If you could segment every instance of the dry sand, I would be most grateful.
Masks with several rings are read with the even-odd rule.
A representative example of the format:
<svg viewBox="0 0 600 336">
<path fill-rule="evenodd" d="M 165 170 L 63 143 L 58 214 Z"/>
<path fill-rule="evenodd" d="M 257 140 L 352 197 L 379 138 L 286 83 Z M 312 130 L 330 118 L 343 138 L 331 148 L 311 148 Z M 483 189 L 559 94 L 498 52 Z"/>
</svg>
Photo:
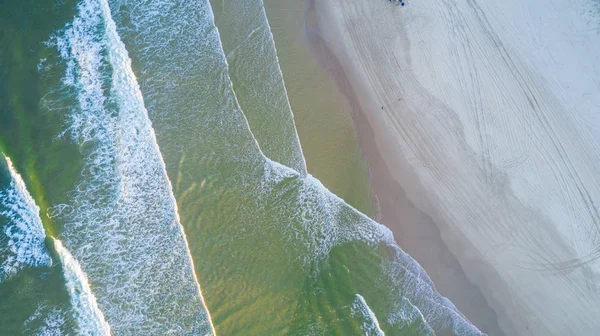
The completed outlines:
<svg viewBox="0 0 600 336">
<path fill-rule="evenodd" d="M 460 0 L 455 2 L 411 1 L 404 8 L 387 0 L 318 0 L 313 3 L 320 35 L 312 37 L 321 57 L 325 56 L 343 91 L 355 99 L 355 120 L 381 208 L 381 221 L 392 229 L 401 246 L 423 265 L 442 294 L 448 296 L 475 324 L 490 334 L 499 334 L 498 325 L 508 335 L 594 335 L 600 330 L 600 213 L 600 40 L 597 1 L 500 1 Z"/>
</svg>

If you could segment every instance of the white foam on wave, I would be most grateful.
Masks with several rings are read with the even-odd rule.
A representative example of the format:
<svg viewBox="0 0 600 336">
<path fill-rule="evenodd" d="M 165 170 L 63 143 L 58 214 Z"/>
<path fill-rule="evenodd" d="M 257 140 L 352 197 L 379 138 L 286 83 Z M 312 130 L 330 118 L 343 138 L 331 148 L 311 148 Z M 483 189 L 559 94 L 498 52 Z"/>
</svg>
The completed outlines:
<svg viewBox="0 0 600 336">
<path fill-rule="evenodd" d="M 229 69 L 234 66 L 233 71 L 228 71 L 233 85 L 232 91 L 237 96 L 245 117 L 252 122 L 254 129 L 253 135 L 262 151 L 274 160 L 296 170 L 302 175 L 307 174 L 307 167 L 298 135 L 296 131 L 295 122 L 284 81 L 273 36 L 262 0 L 248 0 L 244 1 L 235 1 L 223 4 L 218 22 L 222 22 L 219 26 L 231 26 L 229 34 L 223 35 L 219 34 L 221 39 L 225 37 L 224 45 L 230 45 L 232 49 L 228 51 L 224 61 Z M 260 101 L 260 106 L 254 104 Z"/>
<path fill-rule="evenodd" d="M 111 334 L 110 327 L 106 321 L 102 312 L 99 308 L 95 297 L 91 289 L 86 275 L 79 264 L 62 244 L 60 241 L 55 239 L 54 245 L 62 264 L 64 276 L 74 315 L 74 317 L 78 324 L 78 334 L 82 335 L 97 336 L 106 336 Z"/>
<path fill-rule="evenodd" d="M 259 188 L 261 194 L 272 195 L 279 192 L 287 192 L 287 188 L 297 188 L 293 202 L 298 206 L 290 218 L 282 218 L 280 230 L 284 238 L 292 244 L 300 244 L 304 246 L 301 257 L 305 266 L 317 265 L 327 259 L 331 249 L 344 243 L 355 241 L 361 241 L 373 244 L 381 242 L 393 242 L 393 235 L 387 227 L 378 224 L 373 226 L 367 217 L 358 216 L 338 197 L 327 189 L 320 181 L 309 174 L 303 176 L 293 169 L 264 157 L 265 162 L 263 179 Z M 283 180 L 295 177 L 296 181 L 294 185 L 282 189 L 279 185 Z M 285 227 L 284 223 L 291 224 Z"/>
<path fill-rule="evenodd" d="M 374 313 L 367 304 L 365 299 L 360 294 L 356 294 L 351 306 L 352 313 L 361 316 L 364 320 L 362 327 L 363 331 L 365 332 L 365 336 L 384 336 L 385 334 L 379 325 L 377 318 Z"/>
<path fill-rule="evenodd" d="M 52 262 L 44 243 L 46 235 L 39 215 L 40 209 L 30 195 L 22 178 L 16 171 L 10 159 L 5 157 L 11 179 L 10 184 L 4 189 L 0 191 L 0 216 L 6 218 L 6 224 L 1 228 L 5 238 L 0 240 L 0 252 L 5 258 L 0 265 L 0 283 L 13 276 L 19 271 L 26 267 L 50 266 Z"/>
<path fill-rule="evenodd" d="M 291 225 L 280 228 L 283 236 L 292 244 L 302 244 L 305 248 L 301 258 L 305 266 L 319 272 L 320 264 L 327 260 L 330 252 L 334 247 L 353 242 L 363 242 L 374 248 L 380 245 L 386 246 L 393 254 L 392 261 L 383 261 L 381 267 L 384 277 L 396 285 L 390 289 L 390 296 L 395 302 L 393 309 L 387 313 L 386 319 L 389 324 L 401 328 L 416 321 L 421 325 L 423 334 L 435 334 L 435 330 L 451 330 L 461 335 L 481 335 L 480 331 L 465 318 L 447 298 L 443 297 L 435 290 L 435 286 L 422 267 L 399 247 L 395 241 L 392 232 L 385 226 L 374 221 L 349 205 L 342 199 L 328 190 L 323 184 L 309 174 L 304 177 L 299 176 L 296 171 L 266 158 L 264 180 L 260 188 L 262 193 L 272 193 L 285 178 L 294 177 L 298 179 L 298 189 L 296 201 L 299 209 L 290 219 L 281 221 L 281 223 L 301 223 L 301 226 Z"/>
<path fill-rule="evenodd" d="M 119 37 L 106 0 L 82 0 L 78 6 L 78 13 L 72 23 L 54 35 L 49 44 L 55 46 L 66 65 L 63 84 L 75 91 L 77 103 L 67 116 L 67 129 L 63 133 L 79 144 L 84 157 L 82 177 L 69 204 L 56 205 L 49 213 L 64 223 L 64 241 L 90 278 L 99 304 L 115 333 L 134 334 L 214 334 L 214 330 L 200 290 L 170 184 L 143 101 L 126 49 Z"/>
<path fill-rule="evenodd" d="M 64 311 L 58 308 L 50 306 L 44 300 L 38 304 L 34 313 L 30 316 L 27 319 L 24 323 L 24 333 L 29 335 L 30 334 L 36 336 L 66 336 L 70 334 L 64 330 L 66 322 Z M 38 325 L 37 330 L 32 330 L 31 325 Z"/>
<path fill-rule="evenodd" d="M 428 336 L 435 335 L 434 331 L 428 323 L 425 317 L 418 307 L 412 304 L 412 302 L 406 297 L 402 297 L 401 301 L 396 307 L 392 314 L 389 315 L 388 319 L 388 323 L 392 325 L 411 325 L 418 324 L 419 328 L 418 335 Z"/>
</svg>

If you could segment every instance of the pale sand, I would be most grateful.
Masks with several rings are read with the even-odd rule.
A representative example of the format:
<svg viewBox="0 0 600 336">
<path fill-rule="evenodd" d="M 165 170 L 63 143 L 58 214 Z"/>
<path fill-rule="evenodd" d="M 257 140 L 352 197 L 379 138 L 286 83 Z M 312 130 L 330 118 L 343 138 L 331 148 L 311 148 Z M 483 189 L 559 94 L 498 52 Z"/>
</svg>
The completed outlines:
<svg viewBox="0 0 600 336">
<path fill-rule="evenodd" d="M 499 325 L 507 335 L 594 335 L 600 330 L 600 238 L 600 177 L 600 47 L 599 20 L 589 14 L 598 14 L 593 2 L 544 0 L 522 2 L 514 0 L 497 1 L 461 0 L 454 3 L 427 0 L 411 1 L 404 8 L 385 0 L 317 0 L 315 6 L 321 36 L 340 63 L 363 114 L 355 119 L 370 167 L 375 190 L 380 199 L 383 223 L 392 228 L 400 245 L 425 266 L 441 293 L 450 297 L 467 316 L 486 331 L 485 320 L 493 329 L 494 317 L 484 310 L 486 300 L 496 313 Z M 452 280 L 446 279 L 446 269 L 454 269 L 453 258 L 435 243 L 435 232 L 428 217 L 432 218 L 446 244 L 470 280 L 482 291 L 484 301 L 461 274 L 452 275 L 463 284 L 452 290 Z M 402 220 L 402 212 L 409 210 L 413 203 L 424 213 L 409 211 L 411 217 Z M 462 293 L 473 296 L 473 302 L 459 302 Z M 387 168 L 392 180 L 377 182 Z M 427 238 L 424 242 L 414 230 L 422 230 Z M 386 220 L 383 197 L 390 213 Z M 412 235 L 413 240 L 402 238 L 406 233 Z M 403 199 L 402 188 L 409 200 Z"/>
<path fill-rule="evenodd" d="M 467 278 L 458 262 L 442 240 L 439 231 L 431 218 L 414 206 L 403 189 L 394 179 L 386 165 L 376 143 L 373 131 L 361 110 L 356 94 L 339 61 L 322 41 L 315 17 L 314 6 L 310 5 L 307 12 L 306 30 L 308 39 L 313 47 L 314 54 L 322 65 L 335 79 L 338 86 L 348 99 L 354 108 L 352 112 L 364 155 L 370 166 L 371 184 L 377 199 L 378 211 L 376 220 L 388 226 L 393 232 L 396 240 L 400 246 L 419 262 L 434 282 L 438 291 L 452 301 L 476 326 L 492 335 L 501 335 L 495 315 L 477 288 Z"/>
</svg>

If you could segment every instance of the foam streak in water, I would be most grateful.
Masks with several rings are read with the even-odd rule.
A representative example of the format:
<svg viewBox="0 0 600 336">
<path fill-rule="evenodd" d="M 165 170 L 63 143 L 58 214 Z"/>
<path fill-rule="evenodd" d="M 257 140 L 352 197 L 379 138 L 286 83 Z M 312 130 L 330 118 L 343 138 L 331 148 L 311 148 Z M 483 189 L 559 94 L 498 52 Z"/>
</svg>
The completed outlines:
<svg viewBox="0 0 600 336">
<path fill-rule="evenodd" d="M 65 324 L 67 323 L 64 312 L 62 309 L 49 305 L 47 301 L 40 301 L 34 313 L 28 317 L 24 324 L 23 334 L 39 336 L 56 336 L 69 335 L 69 333 L 64 331 Z"/>
<path fill-rule="evenodd" d="M 24 181 L 16 171 L 10 159 L 5 157 L 11 179 L 10 184 L 4 189 L 0 191 L 0 217 L 6 218 L 6 224 L 1 228 L 6 241 L 0 240 L 0 257 L 2 258 L 0 266 L 0 282 L 14 275 L 23 268 L 28 267 L 51 266 L 51 259 L 44 245 L 45 233 L 39 213 L 40 210 L 26 188 Z"/>
<path fill-rule="evenodd" d="M 220 31 L 221 42 L 227 55 L 226 60 L 229 70 L 229 74 L 237 100 L 253 132 L 255 138 L 265 156 L 273 160 L 298 171 L 302 176 L 306 175 L 307 170 L 288 97 L 279 63 L 272 33 L 268 21 L 262 0 L 237 0 L 222 3 L 216 14 L 216 24 Z"/>
<path fill-rule="evenodd" d="M 356 294 L 355 299 L 352 304 L 351 308 L 353 313 L 360 315 L 364 318 L 365 321 L 362 328 L 366 336 L 384 336 L 385 334 L 379 325 L 377 318 L 374 313 L 367 304 L 364 298 L 360 294 Z"/>
<path fill-rule="evenodd" d="M 68 127 L 65 132 L 79 145 L 84 156 L 82 178 L 70 203 L 55 207 L 52 215 L 65 224 L 63 232 L 65 244 L 81 264 L 92 284 L 100 307 L 115 334 L 155 335 L 160 334 L 215 334 L 200 291 L 168 178 L 131 64 L 125 47 L 117 33 L 107 2 L 103 0 L 84 0 L 78 6 L 78 13 L 73 22 L 54 36 L 51 41 L 67 65 L 62 84 L 74 91 L 76 104 L 68 114 Z"/>
<path fill-rule="evenodd" d="M 79 328 L 78 332 L 82 335 L 99 336 L 105 336 L 110 335 L 110 328 L 98 306 L 96 299 L 91 290 L 87 277 L 81 268 L 79 264 L 68 251 L 63 246 L 59 240 L 54 240 L 55 248 L 62 263 L 64 275 L 74 314 L 74 317 L 78 324 Z"/>
</svg>

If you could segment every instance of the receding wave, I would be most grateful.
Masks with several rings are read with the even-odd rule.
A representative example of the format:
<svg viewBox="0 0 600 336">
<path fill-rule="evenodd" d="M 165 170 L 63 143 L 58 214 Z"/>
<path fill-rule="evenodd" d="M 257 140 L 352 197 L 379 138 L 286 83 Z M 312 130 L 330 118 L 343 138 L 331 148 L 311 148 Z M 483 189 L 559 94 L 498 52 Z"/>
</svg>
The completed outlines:
<svg viewBox="0 0 600 336">
<path fill-rule="evenodd" d="M 148 116 L 125 47 L 116 31 L 106 0 L 82 0 L 77 7 L 77 14 L 71 23 L 53 35 L 47 44 L 58 49 L 58 64 L 66 68 L 60 85 L 72 93 L 73 106 L 65 112 L 66 130 L 61 136 L 67 136 L 80 147 L 84 163 L 80 181 L 66 204 L 56 205 L 48 211 L 49 216 L 63 227 L 60 237 L 87 275 L 101 309 L 113 333 L 139 335 L 172 334 L 214 334 L 195 274 L 177 212 L 177 208 Z"/>
<path fill-rule="evenodd" d="M 98 306 L 96 299 L 89 285 L 87 277 L 78 263 L 69 252 L 65 249 L 60 241 L 55 239 L 54 246 L 61 261 L 67 288 L 69 293 L 75 320 L 78 322 L 78 333 L 82 335 L 99 336 L 110 336 L 110 328 Z"/>
<path fill-rule="evenodd" d="M 29 193 L 22 178 L 17 172 L 9 158 L 5 157 L 10 179 L 9 185 L 0 190 L 0 218 L 4 219 L 4 223 L 0 222 L 3 236 L 0 240 L 0 282 L 15 275 L 19 271 L 26 267 L 51 266 L 51 258 L 44 244 L 45 233 L 39 213 L 40 209 Z"/>
</svg>

